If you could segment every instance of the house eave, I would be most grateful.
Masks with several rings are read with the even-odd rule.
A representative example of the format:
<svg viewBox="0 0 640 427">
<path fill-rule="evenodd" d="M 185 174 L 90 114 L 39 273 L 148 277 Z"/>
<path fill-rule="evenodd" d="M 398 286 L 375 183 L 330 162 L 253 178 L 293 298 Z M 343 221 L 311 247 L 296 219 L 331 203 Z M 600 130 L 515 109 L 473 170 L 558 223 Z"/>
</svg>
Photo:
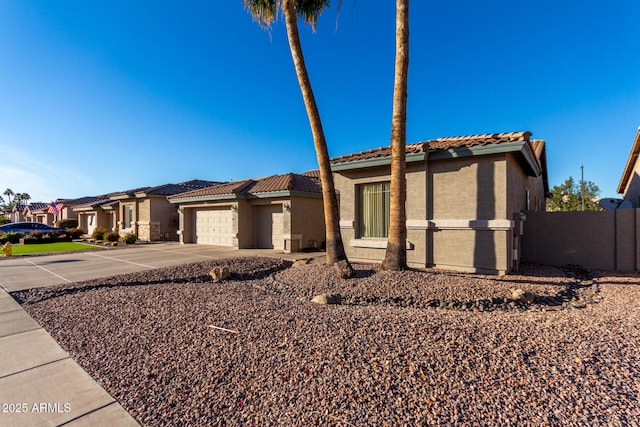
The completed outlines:
<svg viewBox="0 0 640 427">
<path fill-rule="evenodd" d="M 409 153 L 406 157 L 406 162 L 424 161 L 428 158 L 430 160 L 442 160 L 472 156 L 496 154 L 501 154 L 511 152 L 520 152 L 522 155 L 529 170 L 528 172 L 534 176 L 538 176 L 542 173 L 541 169 L 529 144 L 527 141 L 515 141 L 496 144 L 481 145 L 468 147 L 462 147 L 445 150 L 431 150 L 426 153 Z M 358 160 L 349 162 L 339 163 L 332 165 L 332 170 L 337 171 L 348 170 L 381 166 L 386 166 L 391 164 L 391 156 L 387 156 L 370 159 Z"/>
<path fill-rule="evenodd" d="M 332 171 L 338 171 L 383 166 L 387 166 L 391 164 L 391 156 L 386 156 L 384 157 L 378 157 L 370 159 L 357 160 L 353 161 L 333 164 L 331 166 Z M 422 152 L 420 153 L 410 153 L 406 155 L 406 162 L 424 161 L 427 157 L 427 153 Z"/>
<path fill-rule="evenodd" d="M 498 144 L 492 144 L 480 146 L 463 147 L 446 150 L 440 150 L 429 152 L 429 160 L 438 160 L 463 157 L 485 155 L 511 153 L 521 153 L 529 170 L 528 172 L 534 176 L 540 176 L 542 171 L 530 146 L 527 141 L 514 141 L 510 142 L 505 142 Z"/>
<path fill-rule="evenodd" d="M 312 198 L 323 198 L 321 193 L 299 191 L 295 190 L 280 190 L 282 191 L 277 191 L 257 193 L 226 195 L 215 195 L 169 199 L 170 203 L 175 204 L 199 202 L 212 201 L 232 200 L 239 199 L 256 199 L 279 198 L 301 197 Z"/>
<path fill-rule="evenodd" d="M 256 198 L 260 199 L 269 198 L 282 198 L 299 197 L 318 198 L 322 198 L 322 193 L 307 192 L 295 190 L 281 190 L 277 191 L 258 193 L 250 193 L 247 198 Z"/>
<path fill-rule="evenodd" d="M 72 210 L 75 212 L 80 212 L 97 211 L 98 209 L 99 208 L 88 206 L 90 207 L 81 207 L 73 208 Z"/>
<path fill-rule="evenodd" d="M 198 202 L 211 201 L 234 200 L 246 197 L 242 195 L 238 194 L 226 194 L 224 195 L 212 195 L 189 197 L 185 197 L 170 199 L 168 199 L 170 203 L 175 204 L 187 203 Z"/>
<path fill-rule="evenodd" d="M 640 127 L 639 127 L 630 153 L 626 164 L 622 174 L 621 179 L 617 188 L 617 194 L 624 194 L 625 191 L 637 160 L 640 153 Z"/>
</svg>

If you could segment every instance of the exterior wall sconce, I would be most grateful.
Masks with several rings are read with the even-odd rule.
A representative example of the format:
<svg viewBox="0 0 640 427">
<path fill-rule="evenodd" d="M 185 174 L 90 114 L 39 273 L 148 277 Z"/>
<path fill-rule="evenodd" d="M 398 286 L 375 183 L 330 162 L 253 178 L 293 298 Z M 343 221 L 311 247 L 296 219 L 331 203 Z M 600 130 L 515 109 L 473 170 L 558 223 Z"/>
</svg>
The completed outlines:
<svg viewBox="0 0 640 427">
<path fill-rule="evenodd" d="M 238 210 L 238 206 L 236 205 L 232 205 L 230 209 L 231 209 L 232 212 L 237 212 Z"/>
<path fill-rule="evenodd" d="M 292 209 L 291 208 L 290 204 L 286 203 L 284 203 L 283 206 L 283 211 L 288 212 Z"/>
</svg>

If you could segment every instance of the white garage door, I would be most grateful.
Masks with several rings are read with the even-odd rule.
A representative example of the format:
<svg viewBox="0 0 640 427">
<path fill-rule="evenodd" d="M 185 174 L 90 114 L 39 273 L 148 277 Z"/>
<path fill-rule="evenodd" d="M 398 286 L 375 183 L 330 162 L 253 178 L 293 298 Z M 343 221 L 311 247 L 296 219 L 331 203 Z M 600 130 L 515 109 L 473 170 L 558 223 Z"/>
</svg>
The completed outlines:
<svg viewBox="0 0 640 427">
<path fill-rule="evenodd" d="M 218 209 L 198 209 L 194 210 L 194 217 L 195 243 L 226 246 L 233 246 L 233 235 L 232 213 L 229 208 L 222 208 Z"/>
<path fill-rule="evenodd" d="M 265 206 L 257 206 L 257 212 L 258 222 L 257 243 L 259 248 L 264 248 L 283 249 L 283 216 L 282 205 L 269 205 Z"/>
</svg>

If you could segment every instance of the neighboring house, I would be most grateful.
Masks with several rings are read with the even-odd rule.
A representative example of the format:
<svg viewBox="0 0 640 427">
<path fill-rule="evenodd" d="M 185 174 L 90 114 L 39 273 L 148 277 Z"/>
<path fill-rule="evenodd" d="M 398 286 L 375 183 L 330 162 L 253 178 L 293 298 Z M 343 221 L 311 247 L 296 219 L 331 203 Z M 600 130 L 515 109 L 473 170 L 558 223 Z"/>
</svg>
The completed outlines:
<svg viewBox="0 0 640 427">
<path fill-rule="evenodd" d="M 431 267 L 494 274 L 504 274 L 517 267 L 520 257 L 521 221 L 526 217 L 525 210 L 545 210 L 545 195 L 548 191 L 545 146 L 544 140 L 530 140 L 531 132 L 520 132 L 445 138 L 407 145 L 406 168 L 407 196 L 406 204 L 407 220 L 407 261 L 411 267 Z M 346 252 L 351 261 L 379 262 L 383 260 L 388 236 L 391 150 L 389 146 L 331 159 L 336 189 L 340 194 L 340 225 Z"/>
<path fill-rule="evenodd" d="M 279 249 L 287 252 L 296 251 L 309 247 L 320 247 L 324 241 L 325 235 L 321 186 L 317 178 L 290 173 L 258 179 L 249 179 L 222 184 L 169 197 L 170 202 L 179 206 L 180 242 L 219 245 L 240 248 L 268 248 Z"/>
<path fill-rule="evenodd" d="M 61 206 L 60 210 L 56 217 L 56 220 L 69 219 L 78 219 L 78 228 L 90 235 L 98 225 L 98 220 L 102 220 L 102 216 L 91 210 L 90 206 L 99 206 L 103 203 L 108 202 L 109 200 L 107 195 L 101 195 L 97 196 L 86 196 L 74 199 L 68 199 L 58 200 L 58 206 Z"/>
<path fill-rule="evenodd" d="M 627 162 L 623 171 L 621 179 L 617 189 L 617 192 L 623 196 L 624 200 L 630 202 L 633 208 L 640 208 L 640 161 L 639 157 L 640 149 L 640 127 L 639 127 L 634 140 Z"/>
<path fill-rule="evenodd" d="M 118 228 L 121 235 L 132 233 L 136 234 L 140 240 L 146 241 L 169 240 L 178 240 L 178 217 L 177 206 L 168 201 L 167 197 L 177 194 L 208 187 L 219 183 L 211 181 L 193 180 L 174 184 L 166 184 L 154 187 L 144 187 L 117 193 L 109 195 L 110 200 L 118 202 L 117 210 Z"/>
<path fill-rule="evenodd" d="M 54 221 L 53 215 L 47 212 L 49 205 L 48 203 L 37 202 L 33 202 L 27 204 L 23 209 L 22 214 L 24 221 L 37 222 L 46 224 L 53 225 Z"/>
<path fill-rule="evenodd" d="M 118 202 L 105 198 L 94 198 L 97 199 L 81 204 L 74 205 L 73 210 L 77 216 L 78 222 L 78 227 L 89 235 L 93 233 L 96 228 L 100 228 L 109 231 L 117 231 L 118 223 Z"/>
<path fill-rule="evenodd" d="M 26 221 L 26 219 L 24 215 L 25 209 L 27 206 L 27 204 L 19 204 L 21 205 L 14 206 L 8 216 L 12 223 L 13 222 L 21 222 Z"/>
</svg>

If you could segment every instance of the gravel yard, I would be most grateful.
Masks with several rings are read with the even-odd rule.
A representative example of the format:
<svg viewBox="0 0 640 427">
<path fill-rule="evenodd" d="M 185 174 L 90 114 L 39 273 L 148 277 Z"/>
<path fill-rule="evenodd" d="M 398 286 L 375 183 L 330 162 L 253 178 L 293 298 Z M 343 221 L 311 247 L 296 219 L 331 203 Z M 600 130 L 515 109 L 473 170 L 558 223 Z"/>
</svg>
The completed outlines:
<svg viewBox="0 0 640 427">
<path fill-rule="evenodd" d="M 291 269 L 288 262 L 271 259 L 245 258 L 216 261 L 229 266 L 234 275 L 223 283 L 212 283 L 207 274 L 214 262 L 191 264 L 13 294 L 70 354 L 143 425 L 300 425 L 390 425 L 520 425 L 640 426 L 640 276 L 594 272 L 593 279 L 580 269 L 525 266 L 521 275 L 498 277 L 432 271 L 380 272 L 370 265 L 355 265 L 357 279 L 337 280 L 332 269 L 318 261 Z M 309 302 L 318 293 L 341 294 L 342 305 L 319 305 Z M 519 288 L 536 296 L 532 304 L 513 303 L 510 289 Z"/>
</svg>

